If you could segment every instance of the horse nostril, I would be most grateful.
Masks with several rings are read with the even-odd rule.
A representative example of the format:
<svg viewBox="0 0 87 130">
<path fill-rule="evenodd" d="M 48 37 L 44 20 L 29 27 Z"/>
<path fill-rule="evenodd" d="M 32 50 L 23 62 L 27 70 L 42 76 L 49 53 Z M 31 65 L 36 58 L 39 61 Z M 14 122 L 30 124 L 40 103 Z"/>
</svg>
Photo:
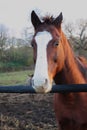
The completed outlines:
<svg viewBox="0 0 87 130">
<path fill-rule="evenodd" d="M 45 79 L 45 84 L 47 84 L 48 80 L 49 79 Z"/>
</svg>

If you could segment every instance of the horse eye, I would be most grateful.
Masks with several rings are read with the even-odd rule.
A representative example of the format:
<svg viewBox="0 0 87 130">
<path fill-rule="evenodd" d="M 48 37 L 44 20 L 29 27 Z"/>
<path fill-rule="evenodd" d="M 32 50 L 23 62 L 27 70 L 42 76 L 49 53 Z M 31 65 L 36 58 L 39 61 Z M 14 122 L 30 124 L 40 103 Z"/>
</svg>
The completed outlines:
<svg viewBox="0 0 87 130">
<path fill-rule="evenodd" d="M 54 46 L 58 46 L 59 44 L 58 40 L 57 42 L 56 40 L 54 43 Z"/>
</svg>

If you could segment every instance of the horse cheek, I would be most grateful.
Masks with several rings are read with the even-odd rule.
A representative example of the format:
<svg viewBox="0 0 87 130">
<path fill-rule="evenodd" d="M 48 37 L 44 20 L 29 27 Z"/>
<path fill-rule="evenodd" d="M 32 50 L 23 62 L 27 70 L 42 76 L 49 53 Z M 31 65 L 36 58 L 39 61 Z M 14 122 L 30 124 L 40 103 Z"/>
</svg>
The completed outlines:
<svg viewBox="0 0 87 130">
<path fill-rule="evenodd" d="M 64 58 L 65 60 L 63 48 L 61 48 L 61 44 L 59 48 L 58 47 L 57 56 L 57 72 L 59 72 L 63 69 L 64 65 Z"/>
</svg>

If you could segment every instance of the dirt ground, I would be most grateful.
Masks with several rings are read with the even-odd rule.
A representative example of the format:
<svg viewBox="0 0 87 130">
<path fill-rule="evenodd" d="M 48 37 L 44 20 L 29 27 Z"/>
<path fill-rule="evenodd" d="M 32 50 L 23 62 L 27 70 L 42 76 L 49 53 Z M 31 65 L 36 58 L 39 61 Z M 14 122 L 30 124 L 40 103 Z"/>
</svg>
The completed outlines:
<svg viewBox="0 0 87 130">
<path fill-rule="evenodd" d="M 53 107 L 53 94 L 44 94 L 46 95 L 36 94 L 37 95 L 33 94 L 0 94 L 0 130 L 58 130 Z"/>
</svg>

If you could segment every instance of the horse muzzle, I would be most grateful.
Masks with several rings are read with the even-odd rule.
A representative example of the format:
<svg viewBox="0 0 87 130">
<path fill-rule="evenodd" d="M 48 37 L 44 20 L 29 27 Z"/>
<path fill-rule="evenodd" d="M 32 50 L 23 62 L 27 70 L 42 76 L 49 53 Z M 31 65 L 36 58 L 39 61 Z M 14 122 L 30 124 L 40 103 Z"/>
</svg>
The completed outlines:
<svg viewBox="0 0 87 130">
<path fill-rule="evenodd" d="M 50 92 L 52 88 L 52 83 L 48 80 L 50 79 L 44 78 L 40 78 L 39 80 L 34 78 L 34 76 L 31 81 L 32 87 L 34 88 L 37 93 L 45 93 Z"/>
</svg>

